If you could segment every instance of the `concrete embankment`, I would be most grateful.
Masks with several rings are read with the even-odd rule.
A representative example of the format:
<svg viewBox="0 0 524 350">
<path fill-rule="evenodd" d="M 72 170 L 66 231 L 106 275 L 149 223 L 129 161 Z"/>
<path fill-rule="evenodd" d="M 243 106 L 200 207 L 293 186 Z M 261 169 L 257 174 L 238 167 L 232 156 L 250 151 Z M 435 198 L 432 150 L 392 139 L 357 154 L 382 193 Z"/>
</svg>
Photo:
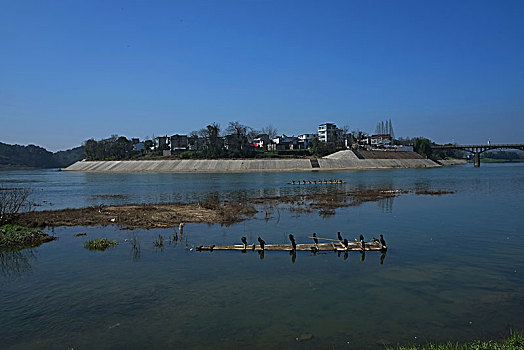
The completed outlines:
<svg viewBox="0 0 524 350">
<path fill-rule="evenodd" d="M 94 172 L 124 173 L 141 172 L 238 172 L 261 171 L 295 171 L 318 170 L 363 169 L 396 168 L 411 168 L 434 167 L 439 165 L 433 161 L 421 158 L 415 159 L 360 159 L 355 156 L 352 151 L 341 151 L 327 157 L 317 159 L 318 163 L 309 159 L 252 159 L 232 160 L 228 159 L 212 160 L 148 160 L 126 161 L 80 161 L 62 170 L 65 171 Z"/>
</svg>

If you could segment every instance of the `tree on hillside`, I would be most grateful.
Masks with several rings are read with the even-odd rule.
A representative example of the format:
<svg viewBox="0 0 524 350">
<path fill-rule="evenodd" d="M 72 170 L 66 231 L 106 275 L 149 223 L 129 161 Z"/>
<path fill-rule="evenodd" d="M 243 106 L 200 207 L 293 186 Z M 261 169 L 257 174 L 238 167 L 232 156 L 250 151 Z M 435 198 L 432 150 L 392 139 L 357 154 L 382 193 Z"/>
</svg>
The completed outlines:
<svg viewBox="0 0 524 350">
<path fill-rule="evenodd" d="M 91 139 L 84 142 L 84 152 L 86 160 L 118 160 L 130 158 L 133 152 L 133 143 L 124 136 L 118 137 L 118 135 L 113 135 L 109 138 L 98 141 Z"/>
<path fill-rule="evenodd" d="M 413 140 L 413 147 L 414 151 L 427 158 L 431 158 L 433 151 L 431 147 L 432 143 L 429 139 L 421 137 L 418 137 Z"/>
</svg>

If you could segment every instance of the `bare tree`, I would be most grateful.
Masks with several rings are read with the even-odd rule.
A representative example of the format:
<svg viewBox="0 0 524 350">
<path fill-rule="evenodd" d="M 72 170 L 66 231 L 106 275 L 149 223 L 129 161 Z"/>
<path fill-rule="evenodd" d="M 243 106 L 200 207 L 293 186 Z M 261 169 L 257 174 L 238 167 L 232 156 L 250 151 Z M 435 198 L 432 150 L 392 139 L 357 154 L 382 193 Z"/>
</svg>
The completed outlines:
<svg viewBox="0 0 524 350">
<path fill-rule="evenodd" d="M 229 136 L 230 148 L 238 150 L 242 150 L 246 148 L 249 142 L 248 138 L 251 134 L 252 128 L 248 126 L 242 124 L 237 121 L 233 122 L 230 122 L 228 128 L 226 130 Z"/>
<path fill-rule="evenodd" d="M 269 125 L 261 129 L 262 133 L 266 134 L 268 135 L 270 139 L 276 138 L 276 137 L 278 134 L 278 130 L 274 127 L 271 125 Z"/>
<path fill-rule="evenodd" d="M 0 187 L 0 224 L 3 224 L 11 220 L 21 211 L 26 211 L 31 209 L 31 203 L 28 199 L 31 193 L 31 190 L 27 188 L 4 188 Z"/>
</svg>

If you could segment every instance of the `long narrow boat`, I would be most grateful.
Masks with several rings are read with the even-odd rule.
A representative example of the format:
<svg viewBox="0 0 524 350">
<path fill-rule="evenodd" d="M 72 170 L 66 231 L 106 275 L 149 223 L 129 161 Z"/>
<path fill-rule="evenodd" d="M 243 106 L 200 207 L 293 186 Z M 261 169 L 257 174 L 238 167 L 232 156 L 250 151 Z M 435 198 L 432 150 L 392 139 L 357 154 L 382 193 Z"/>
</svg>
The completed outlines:
<svg viewBox="0 0 524 350">
<path fill-rule="evenodd" d="M 282 251 L 335 251 L 339 252 L 354 251 L 386 251 L 387 247 L 378 242 L 364 242 L 364 250 L 359 242 L 348 242 L 346 247 L 342 242 L 331 242 L 333 243 L 305 244 L 296 244 L 295 250 L 291 244 L 265 244 L 263 250 L 260 245 L 253 244 L 243 245 L 203 245 L 196 247 L 197 251 L 231 250 L 245 251 L 250 250 Z"/>
</svg>

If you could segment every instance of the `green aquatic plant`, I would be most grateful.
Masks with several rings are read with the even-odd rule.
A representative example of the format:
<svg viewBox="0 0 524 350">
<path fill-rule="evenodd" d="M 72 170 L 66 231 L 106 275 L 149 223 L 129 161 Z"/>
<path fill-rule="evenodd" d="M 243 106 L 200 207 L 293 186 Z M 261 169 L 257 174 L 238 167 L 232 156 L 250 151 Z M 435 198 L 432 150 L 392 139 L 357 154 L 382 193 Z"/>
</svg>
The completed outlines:
<svg viewBox="0 0 524 350">
<path fill-rule="evenodd" d="M 118 244 L 118 241 L 110 241 L 106 238 L 100 238 L 92 240 L 91 240 L 85 243 L 84 247 L 91 250 L 99 250 L 103 251 L 112 246 Z"/>
<path fill-rule="evenodd" d="M 395 348 L 391 347 L 387 347 L 387 350 L 524 350 L 524 333 L 517 331 L 510 331 L 509 335 L 504 340 L 499 342 L 492 340 L 483 341 L 477 340 L 466 344 L 452 343 L 450 342 L 446 344 L 436 344 L 430 343 L 419 346 L 414 345 L 412 346 L 399 346 Z"/>
<path fill-rule="evenodd" d="M 0 227 L 0 251 L 11 250 L 20 250 L 26 248 L 30 248 L 38 246 L 46 242 L 57 239 L 40 230 L 23 226 L 11 224 L 6 224 L 1 226 Z"/>
</svg>

